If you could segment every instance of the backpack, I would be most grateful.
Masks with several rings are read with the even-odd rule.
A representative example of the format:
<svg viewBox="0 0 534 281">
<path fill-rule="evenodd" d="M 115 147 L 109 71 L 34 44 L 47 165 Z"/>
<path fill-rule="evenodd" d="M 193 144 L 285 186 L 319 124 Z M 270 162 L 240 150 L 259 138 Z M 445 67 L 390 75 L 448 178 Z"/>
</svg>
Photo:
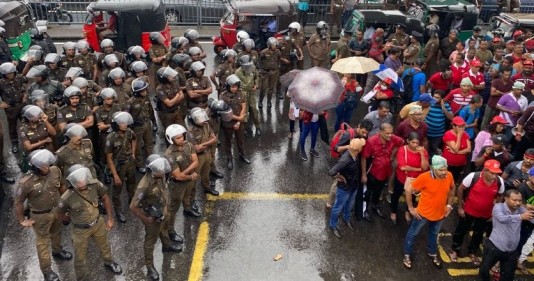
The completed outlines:
<svg viewBox="0 0 534 281">
<path fill-rule="evenodd" d="M 330 144 L 330 153 L 333 158 L 338 158 L 342 155 L 338 152 L 337 153 L 336 147 L 344 133 L 347 132 L 349 133 L 349 140 L 353 139 L 355 135 L 355 131 L 354 129 L 350 127 L 350 125 L 346 123 L 342 123 L 339 130 L 336 132 Z"/>
<path fill-rule="evenodd" d="M 405 104 L 408 104 L 412 102 L 413 94 L 414 96 L 413 87 L 413 77 L 422 71 L 418 70 L 412 69 L 412 71 L 408 71 L 404 77 L 402 79 L 404 86 L 404 93 L 402 94 L 402 98 Z"/>
<path fill-rule="evenodd" d="M 478 172 L 474 172 L 473 178 L 469 186 L 466 187 L 466 190 L 464 190 L 463 197 L 464 203 L 468 196 L 469 192 L 474 185 L 475 184 L 477 183 L 481 175 L 481 173 L 479 170 Z M 498 175 L 499 185 L 502 185 L 503 183 L 503 179 L 499 176 Z"/>
</svg>

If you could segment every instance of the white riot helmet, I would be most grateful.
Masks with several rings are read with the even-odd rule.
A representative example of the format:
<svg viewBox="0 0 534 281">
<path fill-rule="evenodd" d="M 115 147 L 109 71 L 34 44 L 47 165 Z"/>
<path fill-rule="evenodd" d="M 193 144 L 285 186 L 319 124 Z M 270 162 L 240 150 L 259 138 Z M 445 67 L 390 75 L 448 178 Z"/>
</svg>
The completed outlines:
<svg viewBox="0 0 534 281">
<path fill-rule="evenodd" d="M 48 107 L 48 102 L 49 100 L 48 95 L 44 90 L 38 89 L 31 92 L 30 96 L 30 100 L 32 104 L 38 106 L 42 109 L 44 109 Z"/>
<path fill-rule="evenodd" d="M 45 64 L 51 63 L 56 64 L 60 61 L 61 57 L 56 53 L 50 53 L 46 55 L 44 61 Z"/>
<path fill-rule="evenodd" d="M 115 67 L 114 63 L 115 64 L 117 64 L 120 62 L 115 54 L 109 54 L 104 57 L 104 63 L 109 67 Z"/>
<path fill-rule="evenodd" d="M 121 68 L 117 67 L 116 67 L 109 72 L 108 77 L 109 78 L 113 80 L 121 78 L 125 78 L 125 73 Z"/>
<path fill-rule="evenodd" d="M 245 40 L 244 40 L 242 44 L 245 49 L 251 49 L 251 50 L 255 48 L 255 43 L 253 39 L 247 39 Z"/>
<path fill-rule="evenodd" d="M 133 74 L 139 72 L 144 72 L 148 70 L 148 68 L 145 62 L 141 61 L 135 61 L 130 65 L 130 69 L 132 73 Z"/>
<path fill-rule="evenodd" d="M 133 124 L 133 118 L 130 114 L 130 113 L 124 111 L 120 111 L 115 113 L 114 114 L 112 120 L 112 121 L 118 125 L 125 125 L 129 126 L 129 125 Z"/>
<path fill-rule="evenodd" d="M 21 111 L 24 118 L 26 122 L 37 122 L 43 113 L 43 112 L 41 108 L 35 105 L 26 105 Z"/>
<path fill-rule="evenodd" d="M 29 162 L 32 166 L 37 168 L 48 167 L 52 165 L 56 162 L 57 158 L 56 157 L 53 153 L 46 149 L 39 149 L 32 151 L 28 156 L 28 160 Z"/>
<path fill-rule="evenodd" d="M 82 77 L 76 77 L 72 82 L 72 86 L 75 86 L 81 89 L 81 88 L 88 87 L 89 84 L 87 79 L 86 79 Z"/>
<path fill-rule="evenodd" d="M 191 64 L 191 70 L 195 71 L 195 72 L 203 70 L 206 68 L 204 64 L 202 62 L 198 61 Z"/>
<path fill-rule="evenodd" d="M 300 32 L 301 27 L 299 23 L 297 22 L 293 22 L 291 23 L 290 23 L 288 27 L 289 29 L 293 29 L 297 31 L 295 32 Z"/>
<path fill-rule="evenodd" d="M 196 47 L 191 47 L 188 52 L 190 56 L 200 55 L 202 52 L 202 50 L 198 47 L 194 46 Z"/>
<path fill-rule="evenodd" d="M 16 67 L 13 63 L 9 62 L 6 62 L 0 65 L 0 74 L 5 75 L 9 74 L 10 73 L 16 73 L 17 71 Z"/>
<path fill-rule="evenodd" d="M 100 97 L 103 99 L 112 98 L 117 99 L 117 95 L 115 90 L 111 88 L 103 88 L 100 93 Z"/>
<path fill-rule="evenodd" d="M 66 179 L 71 186 L 78 188 L 82 188 L 86 186 L 89 182 L 93 180 L 92 174 L 88 168 L 83 166 L 79 164 L 75 164 L 67 170 L 66 177 Z"/>
<path fill-rule="evenodd" d="M 89 43 L 85 40 L 81 39 L 83 40 L 79 40 L 76 44 L 76 47 L 78 50 L 79 51 L 83 49 L 88 49 L 90 48 Z"/>
<path fill-rule="evenodd" d="M 64 135 L 68 137 L 69 138 L 78 137 L 83 138 L 87 136 L 88 134 L 85 128 L 81 125 L 74 123 L 70 123 L 66 125 L 64 129 Z"/>
<path fill-rule="evenodd" d="M 278 44 L 278 40 L 276 38 L 272 37 L 271 37 L 269 38 L 268 38 L 267 42 L 267 46 L 270 47 L 274 46 L 275 48 Z"/>
<path fill-rule="evenodd" d="M 153 174 L 165 174 L 170 172 L 171 171 L 171 167 L 169 161 L 164 157 L 157 154 L 153 154 L 149 156 L 148 156 L 146 160 L 146 168 Z"/>
<path fill-rule="evenodd" d="M 166 128 L 165 133 L 166 138 L 169 143 L 172 144 L 174 143 L 173 140 L 175 137 L 183 135 L 187 132 L 185 128 L 181 125 L 177 124 L 172 124 Z"/>
<path fill-rule="evenodd" d="M 237 51 L 236 53 L 233 49 L 228 49 L 224 54 L 223 59 L 226 60 L 230 57 L 234 57 L 234 59 L 237 55 Z"/>
<path fill-rule="evenodd" d="M 205 110 L 199 107 L 194 107 L 196 108 L 192 108 L 190 112 L 190 116 L 194 123 L 199 126 L 208 121 L 210 119 L 209 118 Z"/>
<path fill-rule="evenodd" d="M 82 69 L 83 68 L 77 67 L 70 67 L 65 75 L 66 78 L 69 78 L 74 79 L 83 75 L 84 73 Z"/>
<path fill-rule="evenodd" d="M 76 43 L 75 43 L 71 41 L 68 41 L 64 43 L 63 46 L 64 51 L 71 50 L 75 50 L 76 48 Z"/>
<path fill-rule="evenodd" d="M 200 36 L 197 30 L 193 29 L 189 29 L 184 33 L 184 37 L 185 37 L 191 42 L 192 42 L 199 38 Z"/>
<path fill-rule="evenodd" d="M 114 42 L 110 39 L 105 39 L 101 41 L 100 48 L 103 49 L 107 47 L 114 47 Z"/>
<path fill-rule="evenodd" d="M 242 42 L 247 39 L 251 39 L 250 38 L 249 34 L 245 31 L 242 30 L 238 32 L 236 37 L 238 42 L 239 42 L 243 43 Z"/>
</svg>

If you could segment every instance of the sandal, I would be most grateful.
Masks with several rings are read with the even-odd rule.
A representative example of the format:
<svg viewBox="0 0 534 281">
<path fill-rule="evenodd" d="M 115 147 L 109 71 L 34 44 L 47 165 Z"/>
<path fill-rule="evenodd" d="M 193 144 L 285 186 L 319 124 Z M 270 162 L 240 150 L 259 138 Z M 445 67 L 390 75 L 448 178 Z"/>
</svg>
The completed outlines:
<svg viewBox="0 0 534 281">
<path fill-rule="evenodd" d="M 412 264 L 411 259 L 409 255 L 404 255 L 403 262 L 404 267 L 409 270 L 412 269 Z"/>
<path fill-rule="evenodd" d="M 428 254 L 428 257 L 431 259 L 434 266 L 439 269 L 442 267 L 442 264 L 437 255 L 438 254 L 434 255 Z"/>
<path fill-rule="evenodd" d="M 473 265 L 478 266 L 480 265 L 480 259 L 474 254 L 469 254 L 469 258 L 470 258 L 473 264 Z"/>
<path fill-rule="evenodd" d="M 451 261 L 453 262 L 457 262 L 458 256 L 457 252 L 453 250 L 452 249 L 449 253 L 448 251 L 448 255 Z"/>
</svg>

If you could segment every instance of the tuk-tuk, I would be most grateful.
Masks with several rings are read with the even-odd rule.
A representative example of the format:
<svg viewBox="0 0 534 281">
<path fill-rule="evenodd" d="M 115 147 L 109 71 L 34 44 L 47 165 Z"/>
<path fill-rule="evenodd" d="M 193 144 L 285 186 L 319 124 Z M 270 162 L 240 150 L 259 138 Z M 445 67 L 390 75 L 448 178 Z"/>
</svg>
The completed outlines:
<svg viewBox="0 0 534 281">
<path fill-rule="evenodd" d="M 295 8 L 289 0 L 256 0 L 246 1 L 222 0 L 226 7 L 227 11 L 220 21 L 220 36 L 213 36 L 214 53 L 219 54 L 224 48 L 231 48 L 237 41 L 237 32 L 242 30 L 246 31 L 255 42 L 256 48 L 260 49 L 266 45 L 267 38 L 272 36 L 280 30 L 286 29 L 289 24 L 296 20 L 296 13 Z"/>
<path fill-rule="evenodd" d="M 451 29 L 454 27 L 459 31 L 458 38 L 463 41 L 467 40 L 473 33 L 473 27 L 477 25 L 477 20 L 478 16 L 475 5 L 463 0 L 426 0 L 423 2 L 422 0 L 418 0 L 408 9 L 407 13 L 412 16 L 421 20 L 425 25 L 436 24 L 440 27 L 439 39 L 446 37 Z"/>
<path fill-rule="evenodd" d="M 410 34 L 414 31 L 423 34 L 424 32 L 424 24 L 418 19 L 404 14 L 400 11 L 396 10 L 354 10 L 351 16 L 345 25 L 343 30 L 349 31 L 353 33 L 357 30 L 365 30 L 371 27 L 384 29 L 386 36 L 395 32 L 395 25 L 402 24 L 406 26 L 406 33 Z"/>
<path fill-rule="evenodd" d="M 161 0 L 99 0 L 90 4 L 89 12 L 82 30 L 85 38 L 91 47 L 96 51 L 100 51 L 100 40 L 98 34 L 98 26 L 105 18 L 104 12 L 115 12 L 117 18 L 116 33 L 111 33 L 105 37 L 114 41 L 116 50 L 125 51 L 128 47 L 136 45 L 142 46 L 147 52 L 151 45 L 148 35 L 152 32 L 159 32 L 164 36 L 166 45 L 170 45 L 170 28 L 166 21 L 164 5 Z"/>
<path fill-rule="evenodd" d="M 534 29 L 534 14 L 518 13 L 502 13 L 499 15 L 491 18 L 490 21 L 491 30 L 487 32 L 486 37 L 491 40 L 493 37 L 493 30 L 501 29 L 504 34 L 503 38 L 506 41 L 513 38 L 513 33 L 517 30 L 521 30 L 523 31 L 527 28 Z"/>
<path fill-rule="evenodd" d="M 4 27 L 5 31 L 4 36 L 12 54 L 14 60 L 24 60 L 31 43 L 30 31 L 33 27 L 33 23 L 30 11 L 26 5 L 17 1 L 11 1 L 9 2 L 0 2 L 0 20 L 4 21 L 5 25 Z"/>
</svg>

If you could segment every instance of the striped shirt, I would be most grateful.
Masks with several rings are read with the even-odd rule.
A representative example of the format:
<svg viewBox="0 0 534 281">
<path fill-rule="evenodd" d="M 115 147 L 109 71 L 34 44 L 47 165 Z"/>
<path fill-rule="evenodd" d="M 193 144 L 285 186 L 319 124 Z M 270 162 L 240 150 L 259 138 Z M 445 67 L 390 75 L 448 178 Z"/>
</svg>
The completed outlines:
<svg viewBox="0 0 534 281">
<path fill-rule="evenodd" d="M 473 95 L 475 94 L 474 92 L 470 90 L 467 95 L 463 95 L 462 90 L 461 88 L 457 88 L 450 91 L 444 99 L 445 101 L 449 101 L 451 104 L 452 113 L 456 115 L 456 114 L 460 109 L 466 105 L 468 105 L 471 100 Z"/>
<path fill-rule="evenodd" d="M 438 103 L 431 106 L 425 121 L 428 127 L 427 136 L 430 137 L 441 137 L 444 135 L 446 128 L 446 122 L 447 118 L 445 114 L 442 110 L 442 106 Z M 450 112 L 451 110 L 450 104 L 446 102 L 445 105 L 446 110 Z"/>
</svg>

